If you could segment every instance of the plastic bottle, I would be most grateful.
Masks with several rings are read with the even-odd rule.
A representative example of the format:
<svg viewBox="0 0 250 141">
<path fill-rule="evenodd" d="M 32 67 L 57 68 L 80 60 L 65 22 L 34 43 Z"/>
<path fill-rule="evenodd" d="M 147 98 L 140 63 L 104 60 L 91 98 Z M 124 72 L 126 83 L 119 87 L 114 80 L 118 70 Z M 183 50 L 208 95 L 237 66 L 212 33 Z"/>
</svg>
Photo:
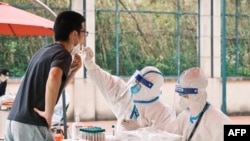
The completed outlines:
<svg viewBox="0 0 250 141">
<path fill-rule="evenodd" d="M 63 141 L 64 137 L 62 131 L 59 129 L 57 129 L 56 133 L 54 139 L 55 137 L 55 141 Z"/>
<path fill-rule="evenodd" d="M 115 125 L 110 126 L 112 127 L 112 135 L 115 136 L 115 132 L 116 128 L 115 130 Z"/>
<path fill-rule="evenodd" d="M 80 138 L 80 129 L 82 126 L 80 122 L 80 120 L 79 116 L 75 116 L 75 121 L 72 125 L 72 139 L 77 140 Z"/>
<path fill-rule="evenodd" d="M 116 136 L 116 132 L 115 125 L 113 125 L 111 127 L 112 129 L 112 133 L 105 136 L 105 141 L 117 141 Z"/>
</svg>

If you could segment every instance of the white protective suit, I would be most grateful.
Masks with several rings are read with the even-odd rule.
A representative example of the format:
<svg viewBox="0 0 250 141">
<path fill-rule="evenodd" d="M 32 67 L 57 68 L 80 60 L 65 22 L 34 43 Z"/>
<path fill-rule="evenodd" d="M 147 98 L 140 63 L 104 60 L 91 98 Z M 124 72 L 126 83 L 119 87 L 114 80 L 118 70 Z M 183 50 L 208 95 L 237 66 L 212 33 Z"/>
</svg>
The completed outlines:
<svg viewBox="0 0 250 141">
<path fill-rule="evenodd" d="M 182 141 L 188 141 L 191 133 L 194 127 L 201 115 L 203 108 L 206 107 L 199 123 L 192 137 L 189 141 L 223 141 L 224 136 L 223 131 L 224 133 L 224 124 L 232 124 L 231 119 L 218 109 L 216 108 L 207 101 L 207 95 L 206 88 L 208 84 L 208 81 L 203 72 L 199 67 L 195 67 L 186 70 L 181 74 L 179 82 L 182 88 L 197 88 L 198 92 L 197 94 L 185 94 L 189 96 L 186 98 L 182 97 L 180 101 L 180 105 L 186 105 L 186 109 L 177 116 L 177 118 L 172 127 L 171 132 L 182 135 L 183 137 Z"/>
<path fill-rule="evenodd" d="M 139 73 L 143 75 L 143 74 L 147 73 L 144 77 L 149 81 L 153 83 L 153 88 L 149 89 L 142 85 L 140 92 L 133 96 L 131 94 L 129 89 L 131 84 L 135 83 L 135 78 L 134 80 L 132 75 L 133 81 L 126 82 L 122 79 L 107 72 L 102 69 L 96 64 L 94 63 L 92 59 L 94 55 L 92 50 L 87 47 L 84 50 L 84 55 L 83 60 L 87 69 L 87 73 L 89 77 L 99 89 L 104 97 L 107 101 L 109 105 L 117 119 L 117 131 L 132 130 L 142 127 L 147 127 L 151 125 L 157 129 L 164 130 L 167 125 L 176 118 L 175 112 L 171 107 L 167 105 L 162 103 L 158 98 L 161 93 L 160 88 L 163 83 L 163 76 L 161 75 L 159 70 L 154 67 L 146 67 Z M 136 100 L 140 100 L 139 103 L 134 104 L 132 97 Z M 146 100 L 146 103 L 140 103 L 140 101 L 143 101 Z M 136 108 L 138 112 L 132 109 Z M 132 112 L 135 111 L 135 113 Z"/>
</svg>

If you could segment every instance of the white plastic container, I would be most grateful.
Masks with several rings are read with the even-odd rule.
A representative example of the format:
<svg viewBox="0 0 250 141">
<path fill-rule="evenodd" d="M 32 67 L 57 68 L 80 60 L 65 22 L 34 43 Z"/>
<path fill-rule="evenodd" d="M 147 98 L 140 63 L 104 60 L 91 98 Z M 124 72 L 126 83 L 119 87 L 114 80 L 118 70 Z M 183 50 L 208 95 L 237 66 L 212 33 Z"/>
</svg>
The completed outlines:
<svg viewBox="0 0 250 141">
<path fill-rule="evenodd" d="M 75 121 L 72 125 L 72 139 L 76 140 L 80 139 L 80 134 L 81 136 L 80 130 L 82 126 L 81 122 L 80 124 L 80 120 L 79 116 L 75 116 Z"/>
</svg>

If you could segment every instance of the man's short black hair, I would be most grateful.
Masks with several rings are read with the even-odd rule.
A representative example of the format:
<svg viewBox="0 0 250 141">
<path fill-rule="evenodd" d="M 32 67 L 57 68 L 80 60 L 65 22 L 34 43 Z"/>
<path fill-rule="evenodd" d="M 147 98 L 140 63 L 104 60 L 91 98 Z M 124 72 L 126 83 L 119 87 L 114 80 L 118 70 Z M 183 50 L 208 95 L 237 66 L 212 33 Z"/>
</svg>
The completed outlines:
<svg viewBox="0 0 250 141">
<path fill-rule="evenodd" d="M 72 11 L 62 11 L 57 17 L 55 21 L 54 26 L 55 40 L 58 41 L 68 41 L 70 33 L 75 30 L 80 34 L 80 30 L 82 29 L 82 23 L 85 23 L 85 18 L 79 13 Z"/>
</svg>

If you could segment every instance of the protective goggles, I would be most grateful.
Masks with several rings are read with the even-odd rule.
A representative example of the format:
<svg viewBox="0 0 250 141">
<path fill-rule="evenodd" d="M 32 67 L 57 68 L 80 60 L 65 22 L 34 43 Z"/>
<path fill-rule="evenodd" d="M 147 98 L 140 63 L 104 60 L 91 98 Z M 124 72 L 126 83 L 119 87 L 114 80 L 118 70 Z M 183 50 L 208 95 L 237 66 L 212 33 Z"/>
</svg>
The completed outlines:
<svg viewBox="0 0 250 141">
<path fill-rule="evenodd" d="M 198 93 L 198 89 L 196 88 L 182 88 L 182 87 L 179 83 L 177 86 L 176 84 L 175 91 L 176 92 L 180 94 L 180 95 L 191 94 L 197 94 Z"/>
</svg>

